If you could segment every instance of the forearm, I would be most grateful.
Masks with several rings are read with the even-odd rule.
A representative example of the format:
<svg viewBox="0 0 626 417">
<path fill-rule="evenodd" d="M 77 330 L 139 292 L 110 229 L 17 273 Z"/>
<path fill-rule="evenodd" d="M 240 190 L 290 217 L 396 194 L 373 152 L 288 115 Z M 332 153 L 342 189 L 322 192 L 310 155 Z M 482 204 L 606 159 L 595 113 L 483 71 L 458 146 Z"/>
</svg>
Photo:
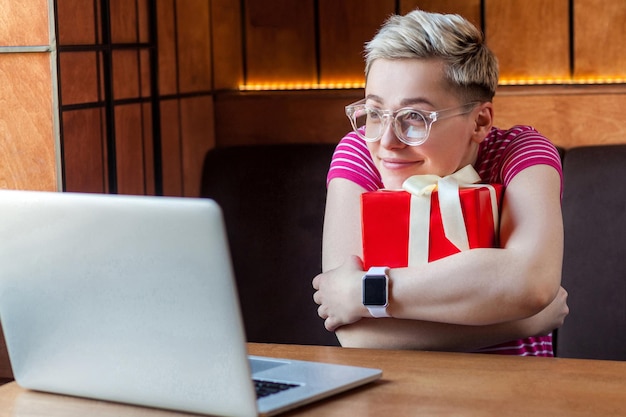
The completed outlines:
<svg viewBox="0 0 626 417">
<path fill-rule="evenodd" d="M 473 326 L 494 324 L 523 319 L 538 313 L 552 301 L 560 285 L 560 264 L 558 260 L 542 264 L 543 268 L 536 268 L 529 266 L 530 262 L 520 262 L 519 259 L 533 258 L 512 248 L 507 249 L 478 249 L 454 255 L 420 267 L 395 268 L 390 271 L 391 282 L 390 313 L 394 318 L 441 322 Z"/>
<path fill-rule="evenodd" d="M 342 346 L 367 348 L 459 351 L 473 351 L 480 348 L 532 335 L 531 324 L 525 320 L 486 326 L 468 326 L 410 320 L 390 319 L 364 319 L 356 323 L 337 329 L 336 334 Z"/>
<path fill-rule="evenodd" d="M 467 326 L 433 322 L 393 319 L 364 319 L 352 324 L 338 328 L 336 334 L 342 346 L 394 349 L 436 350 L 457 351 L 471 351 L 509 341 L 533 336 L 544 335 L 561 326 L 569 312 L 567 302 L 568 292 L 561 287 L 552 303 L 539 313 L 527 319 L 485 326 Z"/>
</svg>

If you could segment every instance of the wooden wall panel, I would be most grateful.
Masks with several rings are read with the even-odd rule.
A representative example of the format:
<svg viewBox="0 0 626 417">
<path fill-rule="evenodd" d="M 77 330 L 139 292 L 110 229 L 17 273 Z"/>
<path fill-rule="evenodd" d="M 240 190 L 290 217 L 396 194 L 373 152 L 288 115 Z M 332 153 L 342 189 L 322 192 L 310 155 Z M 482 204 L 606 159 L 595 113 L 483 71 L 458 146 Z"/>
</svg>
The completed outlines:
<svg viewBox="0 0 626 417">
<path fill-rule="evenodd" d="M 54 91 L 52 83 L 50 53 L 0 53 L 0 117 L 0 188 L 14 189 L 57 190 L 56 149 L 55 130 L 53 124 L 53 104 L 52 95 Z"/>
<path fill-rule="evenodd" d="M 138 51 L 131 49 L 126 50 L 115 50 L 112 52 L 113 86 L 114 100 L 130 99 L 140 97 L 140 69 Z"/>
<path fill-rule="evenodd" d="M 506 0 L 483 0 L 485 4 L 485 31 L 488 44 L 500 61 L 500 76 L 503 80 L 537 78 L 570 78 L 569 35 L 569 0 Z"/>
<path fill-rule="evenodd" d="M 99 57 L 97 52 L 67 52 L 59 55 L 60 74 L 59 72 L 61 91 L 61 96 L 63 103 L 67 105 L 85 103 L 93 103 L 99 101 L 100 97 L 101 88 L 99 80 L 98 67 Z"/>
<path fill-rule="evenodd" d="M 178 79 L 176 56 L 176 30 L 174 0 L 159 0 L 156 4 L 157 21 L 158 23 L 157 31 L 158 41 L 158 79 L 159 93 L 162 95 L 168 95 L 177 93 L 177 77 Z"/>
<path fill-rule="evenodd" d="M 315 15 L 314 0 L 273 0 L 270 8 L 266 0 L 245 0 L 245 49 L 246 83 L 251 84 L 259 84 L 283 82 L 292 83 L 316 83 L 318 78 L 317 73 L 315 29 Z"/>
<path fill-rule="evenodd" d="M 19 46 L 48 45 L 50 41 L 49 31 L 48 0 L 3 0 L 0 9 L 0 46 Z"/>
<path fill-rule="evenodd" d="M 216 97 L 215 108 L 217 146 L 274 143 L 336 143 L 352 129 L 344 111 L 345 106 L 363 97 L 363 90 L 349 90 L 308 91 L 292 92 L 238 93 L 221 94 Z M 242 121 L 242 109 L 249 109 L 245 114 L 245 121 Z"/>
<path fill-rule="evenodd" d="M 64 112 L 62 116 L 62 123 L 64 127 L 63 135 L 64 139 L 63 148 L 65 187 L 67 191 L 78 192 L 95 192 L 104 193 L 107 189 L 107 183 L 106 148 L 105 143 L 106 131 L 104 110 L 99 108 L 88 109 L 69 111 Z"/>
<path fill-rule="evenodd" d="M 213 90 L 221 90 L 236 89 L 244 83 L 243 64 L 243 43 L 241 9 L 241 1 L 223 0 L 212 0 L 211 7 L 212 7 L 211 22 L 213 53 L 213 69 L 214 73 Z"/>
<path fill-rule="evenodd" d="M 144 103 L 140 104 L 141 110 L 141 115 L 142 129 L 141 133 L 143 148 L 143 155 L 145 175 L 144 178 L 144 193 L 147 195 L 156 195 L 155 168 L 154 136 L 153 127 L 153 120 L 152 103 Z"/>
<path fill-rule="evenodd" d="M 187 98 L 165 100 L 161 102 L 161 151 L 163 155 L 163 195 L 173 196 L 199 197 L 204 156 L 211 148 L 215 147 L 213 96 L 199 96 Z M 238 115 L 232 115 L 241 122 L 241 109 Z"/>
<path fill-rule="evenodd" d="M 579 78 L 626 77 L 626 56 L 624 48 L 626 44 L 626 2 L 622 1 L 586 0 L 575 0 L 574 5 L 574 77 Z"/>
<path fill-rule="evenodd" d="M 190 197 L 199 197 L 201 189 L 202 167 L 206 153 L 215 146 L 214 127 L 214 108 L 213 97 L 209 96 L 201 96 L 180 100 L 181 112 L 182 159 L 183 177 L 183 196 Z M 240 109 L 237 119 L 241 123 L 249 123 L 249 119 L 242 120 L 240 115 L 244 114 L 247 118 L 248 111 L 244 112 Z"/>
<path fill-rule="evenodd" d="M 143 114 L 141 105 L 137 104 L 130 105 L 118 105 L 115 109 L 115 134 L 116 160 L 118 187 L 118 193 L 123 194 L 139 195 L 146 194 L 146 172 L 144 148 L 144 127 L 143 117 L 149 117 L 149 115 Z"/>
<path fill-rule="evenodd" d="M 153 0 L 136 0 L 137 4 L 137 41 L 141 43 L 145 43 L 150 42 L 150 15 L 149 17 L 150 7 L 149 3 Z"/>
<path fill-rule="evenodd" d="M 138 42 L 138 24 L 137 26 L 138 18 L 136 0 L 109 0 L 110 4 L 111 38 L 112 43 L 134 43 Z"/>
<path fill-rule="evenodd" d="M 182 151 L 180 131 L 180 105 L 179 100 L 175 99 L 161 101 L 161 142 L 162 164 L 163 188 L 163 194 L 167 196 L 179 196 L 183 195 L 183 181 L 182 174 L 183 170 L 182 161 Z"/>
<path fill-rule="evenodd" d="M 481 0 L 400 0 L 400 14 L 405 14 L 417 8 L 430 12 L 445 13 L 460 14 L 479 28 L 481 28 L 482 23 L 481 16 Z"/>
<path fill-rule="evenodd" d="M 281 143 L 337 143 L 351 128 L 342 107 L 363 97 L 363 90 L 355 90 L 243 93 L 220 94 L 216 97 L 215 108 L 217 146 Z M 536 87 L 500 87 L 494 100 L 495 114 L 495 125 L 501 128 L 508 128 L 517 124 L 532 125 L 557 145 L 565 147 L 626 143 L 626 120 L 621 109 L 626 108 L 626 94 L 621 86 L 555 86 L 543 87 L 540 93 Z M 242 107 L 259 110 L 250 113 L 245 124 L 239 121 Z M 312 122 L 309 114 L 315 114 L 316 123 Z"/>
<path fill-rule="evenodd" d="M 211 91 L 212 85 L 211 45 L 210 28 L 210 3 L 206 0 L 176 0 L 177 31 L 176 36 L 178 43 L 177 47 L 179 79 L 179 92 L 184 93 L 206 91 Z"/>
<path fill-rule="evenodd" d="M 626 120 L 623 109 L 626 108 L 626 96 L 622 87 L 602 86 L 579 86 L 575 87 L 561 86 L 545 87 L 542 94 L 538 94 L 536 89 L 531 87 L 501 87 L 494 100 L 495 114 L 495 122 L 498 127 L 507 128 L 517 124 L 532 125 L 557 145 L 567 148 L 577 146 L 626 143 Z"/>
<path fill-rule="evenodd" d="M 98 29 L 95 24 L 96 20 L 96 12 L 93 2 L 86 2 L 83 0 L 57 0 L 57 20 L 58 40 L 59 44 L 66 45 L 94 44 L 97 40 L 96 36 Z"/>
<path fill-rule="evenodd" d="M 364 83 L 364 44 L 373 37 L 383 21 L 395 11 L 395 0 L 346 0 L 339 2 L 335 0 L 319 0 L 319 16 L 320 82 L 324 84 L 341 82 L 358 83 Z"/>
</svg>

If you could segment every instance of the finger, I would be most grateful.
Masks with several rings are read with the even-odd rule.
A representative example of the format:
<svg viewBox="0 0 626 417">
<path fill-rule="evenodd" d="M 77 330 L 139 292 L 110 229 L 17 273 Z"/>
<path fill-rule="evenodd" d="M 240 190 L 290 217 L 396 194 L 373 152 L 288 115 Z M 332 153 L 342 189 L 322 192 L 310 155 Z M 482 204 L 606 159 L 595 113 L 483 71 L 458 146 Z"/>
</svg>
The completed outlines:
<svg viewBox="0 0 626 417">
<path fill-rule="evenodd" d="M 316 291 L 313 295 L 313 300 L 316 304 L 321 305 L 322 303 L 321 301 L 321 297 L 319 291 Z"/>
<path fill-rule="evenodd" d="M 319 285 L 320 275 L 317 275 L 312 281 L 312 285 L 315 290 L 319 290 Z"/>
<path fill-rule="evenodd" d="M 328 318 L 327 309 L 323 307 L 325 306 L 320 305 L 317 310 L 319 318 L 326 319 Z"/>
<path fill-rule="evenodd" d="M 325 328 L 330 332 L 334 332 L 338 326 L 336 321 L 329 317 L 325 321 Z"/>
</svg>

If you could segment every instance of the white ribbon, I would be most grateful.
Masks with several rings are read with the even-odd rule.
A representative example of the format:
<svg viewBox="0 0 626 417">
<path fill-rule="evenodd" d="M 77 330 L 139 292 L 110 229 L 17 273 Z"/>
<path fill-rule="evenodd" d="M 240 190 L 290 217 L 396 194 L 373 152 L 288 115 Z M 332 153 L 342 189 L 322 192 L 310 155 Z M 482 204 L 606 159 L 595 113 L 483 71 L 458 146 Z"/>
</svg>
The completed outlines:
<svg viewBox="0 0 626 417">
<path fill-rule="evenodd" d="M 431 195 L 433 191 L 438 190 L 440 209 L 445 237 L 461 251 L 469 250 L 469 241 L 462 211 L 459 188 L 476 188 L 487 187 L 490 191 L 492 211 L 494 223 L 494 231 L 497 231 L 498 219 L 498 208 L 495 188 L 487 184 L 475 184 L 482 179 L 470 164 L 450 175 L 443 178 L 435 175 L 417 175 L 410 177 L 403 183 L 402 188 L 411 194 L 408 257 L 408 265 L 416 265 L 428 263 Z"/>
</svg>

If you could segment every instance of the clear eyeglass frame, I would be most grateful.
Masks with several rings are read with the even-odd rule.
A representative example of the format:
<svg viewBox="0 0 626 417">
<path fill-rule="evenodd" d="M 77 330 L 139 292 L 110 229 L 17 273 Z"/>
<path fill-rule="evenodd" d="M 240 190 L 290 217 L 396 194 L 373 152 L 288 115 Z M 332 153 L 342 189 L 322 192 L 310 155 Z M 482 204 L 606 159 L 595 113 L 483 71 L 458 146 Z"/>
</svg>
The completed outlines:
<svg viewBox="0 0 626 417">
<path fill-rule="evenodd" d="M 436 121 L 460 115 L 469 114 L 479 102 L 475 101 L 467 103 L 457 107 L 435 111 L 427 111 L 406 107 L 395 111 L 378 109 L 367 105 L 367 99 L 363 99 L 345 107 L 346 114 L 350 121 L 354 131 L 358 136 L 368 142 L 375 142 L 381 139 L 391 122 L 395 134 L 400 141 L 410 146 L 418 146 L 424 143 L 429 137 L 432 125 Z"/>
</svg>

